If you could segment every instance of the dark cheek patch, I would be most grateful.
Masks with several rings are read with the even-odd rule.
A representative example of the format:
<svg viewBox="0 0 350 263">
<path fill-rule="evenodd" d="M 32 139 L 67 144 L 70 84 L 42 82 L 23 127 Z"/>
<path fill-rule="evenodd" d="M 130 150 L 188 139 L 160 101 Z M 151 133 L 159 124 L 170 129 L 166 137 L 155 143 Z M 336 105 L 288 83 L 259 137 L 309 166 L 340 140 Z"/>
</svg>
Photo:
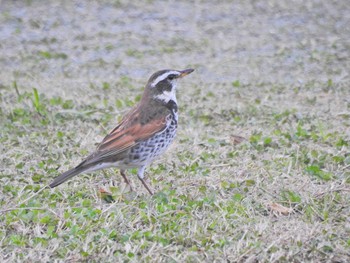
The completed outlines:
<svg viewBox="0 0 350 263">
<path fill-rule="evenodd" d="M 166 79 L 162 81 L 157 84 L 157 88 L 161 93 L 165 91 L 170 91 L 172 90 L 172 86 L 167 79 Z"/>
</svg>

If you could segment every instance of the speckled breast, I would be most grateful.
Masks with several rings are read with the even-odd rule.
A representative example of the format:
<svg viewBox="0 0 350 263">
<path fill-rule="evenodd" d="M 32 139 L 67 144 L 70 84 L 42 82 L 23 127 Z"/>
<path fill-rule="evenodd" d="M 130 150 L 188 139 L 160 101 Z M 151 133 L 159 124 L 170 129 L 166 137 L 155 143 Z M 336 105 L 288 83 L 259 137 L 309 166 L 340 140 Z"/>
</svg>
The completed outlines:
<svg viewBox="0 0 350 263">
<path fill-rule="evenodd" d="M 169 115 L 168 121 L 169 125 L 162 133 L 158 134 L 139 144 L 135 148 L 130 149 L 129 156 L 128 160 L 125 160 L 124 165 L 135 167 L 136 166 L 141 166 L 151 162 L 158 156 L 164 152 L 172 142 L 176 136 L 177 124 L 177 116 Z"/>
</svg>

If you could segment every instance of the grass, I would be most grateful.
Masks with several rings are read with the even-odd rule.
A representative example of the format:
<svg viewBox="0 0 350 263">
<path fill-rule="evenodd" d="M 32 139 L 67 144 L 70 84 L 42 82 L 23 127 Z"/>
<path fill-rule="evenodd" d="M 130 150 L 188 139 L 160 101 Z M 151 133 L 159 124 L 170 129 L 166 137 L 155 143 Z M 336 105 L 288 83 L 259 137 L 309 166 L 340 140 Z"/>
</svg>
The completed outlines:
<svg viewBox="0 0 350 263">
<path fill-rule="evenodd" d="M 42 188 L 62 171 L 75 164 L 89 151 L 81 144 L 85 139 L 81 131 L 92 128 L 97 124 L 108 125 L 114 118 L 109 112 L 109 100 L 78 106 L 62 97 L 48 97 L 34 88 L 29 92 L 21 92 L 21 87 L 14 83 L 13 87 L 3 87 L 2 102 L 11 102 L 7 108 L 1 112 L 3 147 L 9 149 L 2 159 L 4 169 L 1 173 L 1 252 L 4 258 L 25 261 L 40 255 L 46 255 L 56 259 L 106 261 L 112 258 L 116 260 L 173 261 L 206 261 L 219 260 L 244 261 L 252 257 L 256 260 L 288 261 L 298 259 L 343 259 L 347 257 L 350 241 L 347 229 L 350 173 L 348 169 L 350 162 L 348 154 L 349 138 L 330 123 L 303 112 L 298 112 L 305 117 L 297 116 L 296 110 L 284 110 L 264 105 L 261 101 L 252 98 L 244 109 L 234 112 L 219 108 L 210 114 L 209 109 L 184 106 L 180 134 L 175 148 L 165 158 L 150 167 L 148 171 L 149 179 L 156 192 L 154 197 L 149 196 L 136 179 L 135 173 L 130 175 L 137 192 L 128 192 L 118 174 L 111 170 L 95 173 L 96 176 L 81 176 L 54 190 Z M 246 139 L 237 144 L 233 140 L 234 132 L 218 132 L 231 123 L 243 131 Z M 206 102 L 210 100 L 224 102 L 225 96 L 218 94 L 208 97 L 197 90 L 196 100 Z M 103 182 L 112 193 L 114 201 L 108 202 L 97 191 Z M 129 107 L 138 100 L 138 95 L 132 104 L 129 99 L 121 100 L 112 109 Z M 235 85 L 241 94 L 256 88 L 252 85 L 245 85 L 244 90 Z M 109 89 L 110 83 L 95 86 L 95 92 Z M 264 91 L 272 100 L 276 93 Z M 115 181 L 111 186 L 107 181 Z M 78 132 L 73 132 L 78 125 Z"/>
<path fill-rule="evenodd" d="M 247 2 L 236 4 L 240 11 L 233 23 L 225 10 L 231 10 L 231 5 L 202 3 L 193 11 L 184 1 L 168 8 L 158 1 L 156 19 L 146 15 L 152 5 L 135 4 L 137 8 L 121 1 L 116 4 L 91 2 L 87 11 L 81 6 L 57 10 L 66 14 L 62 17 L 41 12 L 43 7 L 31 1 L 25 5 L 30 12 L 19 20 L 16 6 L 4 3 L 6 11 L 0 15 L 0 21 L 24 39 L 22 44 L 2 35 L 0 62 L 3 67 L 0 77 L 0 262 L 120 262 L 347 262 L 350 257 L 349 203 L 350 199 L 350 96 L 347 59 L 349 51 L 341 26 L 335 32 L 330 29 L 335 16 L 339 18 L 337 23 L 345 23 L 341 5 L 329 7 L 316 3 L 314 10 L 294 2 L 295 13 L 283 10 L 283 6 L 272 6 L 252 17 L 251 12 L 256 6 Z M 150 196 L 138 180 L 134 170 L 127 172 L 135 191 L 130 193 L 117 170 L 111 169 L 77 177 L 55 189 L 45 188 L 60 173 L 76 165 L 95 148 L 98 143 L 128 109 L 138 102 L 146 79 L 155 70 L 168 67 L 181 68 L 193 67 L 197 70 L 179 83 L 180 124 L 177 139 L 165 155 L 148 167 L 145 175 L 156 195 Z M 79 15 L 91 12 L 103 20 L 85 19 Z M 336 35 L 315 40 L 313 36 L 320 32 Z M 73 29 L 64 20 L 76 16 Z M 123 20 L 107 19 L 113 17 L 109 12 L 122 16 Z M 278 26 L 279 18 L 289 27 Z M 183 11 L 175 17 L 173 8 Z M 321 18 L 317 16 L 319 10 L 331 10 L 322 13 Z M 111 196 L 100 192 L 101 188 L 109 191 Z M 77 26 L 86 29 L 81 32 L 76 30 Z M 138 15 L 146 20 L 134 20 Z M 186 25 L 187 31 L 179 25 Z M 135 31 L 128 31 L 134 25 Z"/>
</svg>

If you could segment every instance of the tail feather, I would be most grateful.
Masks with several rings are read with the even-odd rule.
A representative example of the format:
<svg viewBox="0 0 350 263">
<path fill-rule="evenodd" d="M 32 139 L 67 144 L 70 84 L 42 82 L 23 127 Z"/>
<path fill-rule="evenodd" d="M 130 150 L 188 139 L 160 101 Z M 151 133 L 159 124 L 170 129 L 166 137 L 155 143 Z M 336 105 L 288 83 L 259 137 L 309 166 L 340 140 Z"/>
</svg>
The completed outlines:
<svg viewBox="0 0 350 263">
<path fill-rule="evenodd" d="M 49 185 L 52 189 L 53 188 L 63 183 L 76 175 L 77 175 L 85 171 L 87 169 L 84 167 L 78 167 L 80 166 L 76 167 L 63 173 L 59 176 L 55 178 L 53 182 Z"/>
</svg>

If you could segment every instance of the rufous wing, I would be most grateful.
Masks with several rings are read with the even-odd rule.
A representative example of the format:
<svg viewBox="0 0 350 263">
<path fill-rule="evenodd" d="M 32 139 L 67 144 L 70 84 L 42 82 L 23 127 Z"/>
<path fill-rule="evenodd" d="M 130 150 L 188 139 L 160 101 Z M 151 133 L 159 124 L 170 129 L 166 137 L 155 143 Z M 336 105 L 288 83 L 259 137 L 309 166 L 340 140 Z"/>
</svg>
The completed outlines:
<svg viewBox="0 0 350 263">
<path fill-rule="evenodd" d="M 106 159 L 123 152 L 158 133 L 162 132 L 166 129 L 167 125 L 167 115 L 162 115 L 145 124 L 141 124 L 140 122 L 131 120 L 124 120 L 106 136 L 97 148 L 96 152 L 91 155 L 84 163 L 84 165 L 89 165 L 87 164 L 102 162 Z"/>
</svg>

